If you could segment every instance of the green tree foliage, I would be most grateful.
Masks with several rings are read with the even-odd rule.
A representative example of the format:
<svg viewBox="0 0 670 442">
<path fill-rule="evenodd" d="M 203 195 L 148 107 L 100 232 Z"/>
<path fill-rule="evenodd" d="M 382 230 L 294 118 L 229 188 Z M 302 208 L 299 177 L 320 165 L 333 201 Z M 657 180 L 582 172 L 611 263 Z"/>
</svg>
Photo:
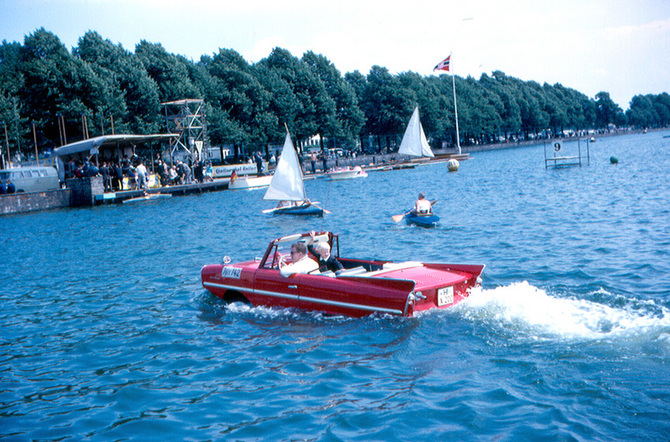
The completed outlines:
<svg viewBox="0 0 670 442">
<path fill-rule="evenodd" d="M 58 146 L 62 134 L 81 138 L 87 130 L 84 126 L 84 117 L 87 122 L 95 121 L 94 110 L 106 107 L 113 94 L 108 83 L 96 73 L 90 64 L 71 54 L 54 34 L 41 29 L 26 38 L 20 52 L 19 70 L 22 76 L 22 85 L 17 94 L 20 104 L 21 114 L 35 125 L 41 143 L 49 147 Z M 58 120 L 61 114 L 65 122 L 65 134 L 60 133 Z"/>
<path fill-rule="evenodd" d="M 626 113 L 627 120 L 632 125 L 639 128 L 660 127 L 667 127 L 670 123 L 670 95 L 664 93 L 657 95 L 637 95 L 633 97 L 630 104 L 630 108 Z"/>
<path fill-rule="evenodd" d="M 403 86 L 399 79 L 389 73 L 388 69 L 378 66 L 373 66 L 367 76 L 365 89 L 363 91 L 363 95 L 360 99 L 362 109 L 365 115 L 366 123 L 364 129 L 366 133 L 377 136 L 378 143 L 375 150 L 380 151 L 384 148 L 390 148 L 398 135 L 402 133 L 412 112 L 416 98 L 413 91 Z M 386 139 L 382 145 L 382 137 Z"/>
<path fill-rule="evenodd" d="M 10 152 L 14 158 L 14 155 L 20 148 L 22 144 L 20 131 L 23 132 L 28 127 L 27 118 L 20 116 L 19 109 L 18 95 L 23 83 L 23 76 L 20 69 L 20 57 L 21 45 L 17 43 L 9 43 L 4 40 L 0 46 L 0 129 L 3 131 L 0 140 L 0 152 L 2 152 L 3 158 L 7 161 L 6 143 L 7 139 L 11 139 Z M 6 136 L 4 131 L 7 131 Z M 11 150 L 13 146 L 14 151 Z"/>
<path fill-rule="evenodd" d="M 274 108 L 281 120 L 287 124 L 297 140 L 303 140 L 318 134 L 330 134 L 335 135 L 342 129 L 336 117 L 335 100 L 329 96 L 323 80 L 305 63 L 292 55 L 289 51 L 276 47 L 269 56 L 259 62 L 260 69 L 266 69 L 270 81 L 264 84 L 271 93 L 278 93 L 283 102 L 274 103 Z M 282 105 L 286 106 L 283 110 Z"/>
<path fill-rule="evenodd" d="M 610 97 L 609 93 L 605 92 L 599 92 L 596 96 L 596 127 L 601 128 L 605 128 L 609 125 L 619 123 L 623 121 L 623 113 L 621 109 Z"/>
<path fill-rule="evenodd" d="M 325 57 L 309 51 L 304 55 L 302 60 L 323 83 L 326 89 L 326 93 L 333 99 L 335 106 L 334 119 L 324 126 L 321 135 L 332 137 L 344 137 L 346 147 L 354 147 L 356 139 L 364 123 L 364 116 L 358 104 L 358 98 L 352 85 L 346 82 L 334 65 Z M 330 132 L 325 131 L 330 128 Z"/>
<path fill-rule="evenodd" d="M 403 89 L 413 103 L 406 111 L 404 123 L 406 125 L 414 109 L 414 105 L 418 105 L 420 108 L 421 121 L 425 131 L 431 134 L 435 134 L 439 132 L 441 123 L 443 123 L 445 115 L 440 106 L 440 95 L 438 86 L 434 82 L 426 81 L 426 79 L 418 74 L 411 72 L 405 72 L 398 75 L 398 79 Z"/>
<path fill-rule="evenodd" d="M 246 62 L 241 55 L 232 50 L 222 49 L 212 57 L 202 57 L 200 63 L 206 70 L 211 79 L 208 87 L 203 89 L 207 103 L 213 108 L 208 119 L 210 137 L 215 144 L 233 143 L 239 145 L 250 143 L 255 144 L 266 144 L 270 139 L 268 135 L 278 131 L 279 123 L 275 115 L 270 112 L 270 106 L 272 95 L 259 81 L 253 67 Z"/>
<path fill-rule="evenodd" d="M 136 55 L 124 50 L 120 45 L 116 46 L 108 40 L 103 40 L 99 34 L 90 31 L 81 38 L 73 53 L 89 64 L 100 78 L 107 82 L 110 93 L 100 108 L 96 109 L 97 114 L 96 123 L 100 123 L 100 133 L 110 133 L 113 118 L 116 133 L 150 133 L 160 131 L 158 86 L 149 76 L 144 66 Z"/>
<path fill-rule="evenodd" d="M 263 60 L 251 65 L 235 50 L 222 49 L 195 62 L 182 56 L 169 53 L 159 44 L 142 41 L 131 52 L 91 31 L 86 33 L 70 52 L 55 35 L 39 28 L 20 43 L 3 42 L 0 46 L 0 121 L 6 125 L 12 148 L 30 154 L 33 144 L 32 127 L 34 123 L 40 147 L 57 146 L 66 134 L 68 142 L 80 140 L 88 129 L 89 136 L 110 133 L 112 119 L 116 133 L 153 133 L 165 131 L 161 103 L 188 98 L 204 99 L 209 139 L 214 145 L 232 144 L 243 151 L 261 150 L 269 144 L 281 144 L 287 124 L 296 143 L 315 136 L 321 136 L 322 145 L 353 148 L 359 145 L 367 150 L 392 151 L 397 148 L 414 106 L 419 105 L 425 133 L 435 148 L 456 144 L 455 107 L 457 103 L 461 144 L 486 143 L 501 140 L 515 140 L 554 135 L 567 130 L 605 129 L 612 126 L 667 127 L 670 123 L 670 98 L 668 94 L 634 96 L 626 113 L 603 91 L 592 98 L 560 84 L 549 85 L 510 77 L 499 71 L 482 75 L 479 79 L 455 77 L 446 74 L 423 76 L 411 71 L 393 75 L 384 67 L 374 65 L 366 75 L 356 71 L 342 75 L 325 56 L 308 51 L 299 59 L 283 48 L 276 48 Z M 58 125 L 61 117 L 65 124 L 65 134 Z M 458 101 L 454 104 L 453 87 L 455 83 Z"/>
<path fill-rule="evenodd" d="M 161 45 L 152 43 L 142 40 L 136 47 L 135 52 L 149 75 L 159 87 L 159 99 L 161 103 L 183 99 L 195 99 L 202 98 L 202 94 L 194 84 L 189 76 L 189 71 L 188 67 L 191 62 L 184 57 L 168 53 Z"/>
</svg>

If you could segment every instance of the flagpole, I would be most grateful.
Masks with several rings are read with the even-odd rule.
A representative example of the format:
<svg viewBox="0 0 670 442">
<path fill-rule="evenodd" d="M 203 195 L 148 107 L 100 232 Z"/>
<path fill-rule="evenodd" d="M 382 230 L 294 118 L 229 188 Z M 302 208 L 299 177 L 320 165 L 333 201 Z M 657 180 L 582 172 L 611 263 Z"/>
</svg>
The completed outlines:
<svg viewBox="0 0 670 442">
<path fill-rule="evenodd" d="M 452 54 L 450 52 L 450 55 L 436 66 L 433 70 L 443 70 L 451 73 L 452 77 L 452 82 L 454 101 L 455 124 L 456 126 L 456 139 L 458 150 L 458 154 L 461 155 L 460 136 L 459 131 L 458 118 L 457 103 L 455 85 L 455 76 L 453 72 L 450 68 L 450 59 Z"/>
<path fill-rule="evenodd" d="M 458 152 L 459 156 L 461 153 L 460 139 L 459 132 L 458 118 L 457 105 L 456 95 L 455 84 L 455 75 L 456 74 L 452 73 L 452 82 L 453 88 L 454 102 L 455 118 L 456 132 Z"/>
</svg>

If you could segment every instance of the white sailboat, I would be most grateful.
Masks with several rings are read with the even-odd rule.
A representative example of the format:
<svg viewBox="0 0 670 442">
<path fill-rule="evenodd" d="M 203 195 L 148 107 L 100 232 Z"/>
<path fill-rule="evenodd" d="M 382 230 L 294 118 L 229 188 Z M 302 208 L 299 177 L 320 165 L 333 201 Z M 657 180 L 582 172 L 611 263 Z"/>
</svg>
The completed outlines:
<svg viewBox="0 0 670 442">
<path fill-rule="evenodd" d="M 418 157 L 435 157 L 429 145 L 420 121 L 418 104 L 411 117 L 403 137 L 399 150 L 399 154 L 403 154 Z"/>
<path fill-rule="evenodd" d="M 247 176 L 239 177 L 230 180 L 228 188 L 232 190 L 247 189 L 254 189 L 269 186 L 272 178 L 269 174 L 264 176 Z"/>
<path fill-rule="evenodd" d="M 315 215 L 322 216 L 325 210 L 311 202 L 307 199 L 303 179 L 302 170 L 293 143 L 287 129 L 286 139 L 273 176 L 268 188 L 263 198 L 264 200 L 279 201 L 279 205 L 275 208 L 263 210 L 262 213 L 268 213 L 298 215 Z"/>
<path fill-rule="evenodd" d="M 368 176 L 367 172 L 357 165 L 353 167 L 346 166 L 348 167 L 337 168 L 331 171 L 326 174 L 331 180 L 346 180 L 351 179 L 364 178 Z"/>
</svg>

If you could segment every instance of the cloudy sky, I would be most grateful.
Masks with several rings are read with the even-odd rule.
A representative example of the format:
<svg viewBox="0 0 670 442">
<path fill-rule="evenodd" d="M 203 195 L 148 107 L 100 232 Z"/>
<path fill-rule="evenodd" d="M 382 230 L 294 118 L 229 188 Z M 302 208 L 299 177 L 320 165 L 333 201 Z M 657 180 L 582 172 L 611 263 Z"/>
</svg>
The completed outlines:
<svg viewBox="0 0 670 442">
<path fill-rule="evenodd" d="M 626 110 L 633 95 L 670 92 L 670 0 L 467 0 L 463 1 L 431 0 L 392 1 L 386 0 L 238 0 L 234 1 L 118 0 L 0 0 L 0 40 L 23 42 L 25 36 L 42 27 L 56 34 L 69 49 L 76 46 L 79 38 L 90 29 L 131 51 L 142 40 L 162 44 L 167 51 L 198 61 L 201 55 L 212 55 L 222 48 L 234 49 L 250 62 L 256 62 L 267 56 L 274 47 L 282 47 L 299 57 L 308 50 L 324 55 L 343 73 L 358 70 L 365 75 L 373 65 L 385 66 L 393 73 L 410 71 L 432 76 L 434 66 L 452 52 L 452 69 L 456 75 L 475 77 L 498 70 L 517 78 L 551 84 L 559 83 L 593 97 L 600 91 L 609 92 L 613 100 Z"/>
</svg>

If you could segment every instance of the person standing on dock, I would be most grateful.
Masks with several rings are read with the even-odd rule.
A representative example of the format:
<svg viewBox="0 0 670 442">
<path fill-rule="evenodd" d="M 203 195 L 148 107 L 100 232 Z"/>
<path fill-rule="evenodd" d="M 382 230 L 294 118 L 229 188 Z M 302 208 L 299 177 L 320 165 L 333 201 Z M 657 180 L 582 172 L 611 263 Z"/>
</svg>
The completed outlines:
<svg viewBox="0 0 670 442">
<path fill-rule="evenodd" d="M 112 167 L 113 173 L 112 187 L 114 191 L 122 190 L 123 184 L 123 172 L 122 168 L 119 163 L 114 163 Z"/>
<path fill-rule="evenodd" d="M 111 184 L 110 171 L 108 167 L 106 162 L 103 162 L 102 165 L 99 170 L 103 180 L 104 191 L 108 193 L 111 189 Z"/>
<path fill-rule="evenodd" d="M 192 172 L 191 167 L 185 162 L 181 164 L 183 164 L 184 176 L 184 183 L 187 184 L 191 184 L 192 182 Z"/>
<path fill-rule="evenodd" d="M 327 162 L 327 158 L 326 154 L 322 152 L 321 157 L 322 155 L 323 169 L 323 173 L 327 173 L 328 171 Z"/>
<path fill-rule="evenodd" d="M 168 183 L 171 185 L 178 185 L 179 183 L 179 175 L 174 165 L 169 168 L 169 179 Z"/>
<path fill-rule="evenodd" d="M 257 174 L 259 177 L 262 173 L 263 165 L 263 160 L 260 154 L 261 153 L 257 151 L 254 156 L 254 160 L 256 164 L 257 170 Z"/>
<path fill-rule="evenodd" d="M 139 165 L 137 166 L 135 171 L 137 176 L 137 182 L 138 190 L 146 190 L 147 186 L 147 170 L 145 166 L 143 161 L 140 161 Z"/>
<path fill-rule="evenodd" d="M 160 178 L 161 186 L 167 186 L 169 183 L 169 169 L 167 163 L 165 163 L 162 159 L 158 159 L 158 170 Z"/>
</svg>

